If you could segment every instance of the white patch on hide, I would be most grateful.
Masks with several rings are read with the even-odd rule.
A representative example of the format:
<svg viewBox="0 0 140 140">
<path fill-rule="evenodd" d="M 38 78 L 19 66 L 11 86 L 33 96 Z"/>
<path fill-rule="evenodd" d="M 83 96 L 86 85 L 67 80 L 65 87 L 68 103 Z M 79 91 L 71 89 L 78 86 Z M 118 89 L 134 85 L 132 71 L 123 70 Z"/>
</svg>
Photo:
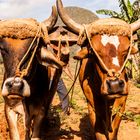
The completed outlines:
<svg viewBox="0 0 140 140">
<path fill-rule="evenodd" d="M 114 36 L 102 35 L 101 37 L 101 41 L 104 47 L 105 45 L 106 47 L 107 43 L 112 44 L 115 46 L 116 50 L 117 51 L 120 44 L 118 36 Z M 119 63 L 118 57 L 117 56 L 112 58 L 113 59 L 112 63 L 115 65 L 120 66 Z"/>
<path fill-rule="evenodd" d="M 120 66 L 119 63 L 118 58 L 117 57 L 113 57 L 113 59 L 112 63 L 115 65 Z"/>
<path fill-rule="evenodd" d="M 101 37 L 101 41 L 104 46 L 108 45 L 106 44 L 108 43 L 112 44 L 116 47 L 116 51 L 117 50 L 120 43 L 119 40 L 118 36 L 114 36 L 102 35 Z"/>
<path fill-rule="evenodd" d="M 2 89 L 2 93 L 1 91 L 2 96 L 6 96 L 11 93 L 8 92 L 8 90 L 6 84 L 8 82 L 13 82 L 14 81 L 14 77 L 9 77 L 11 78 L 7 78 L 4 82 Z M 26 80 L 22 79 L 24 84 L 23 92 L 22 96 L 27 97 L 31 96 L 30 95 L 30 88 Z M 16 81 L 20 80 L 22 80 L 18 77 L 15 78 Z M 20 94 L 20 93 L 19 92 L 19 94 Z"/>
</svg>

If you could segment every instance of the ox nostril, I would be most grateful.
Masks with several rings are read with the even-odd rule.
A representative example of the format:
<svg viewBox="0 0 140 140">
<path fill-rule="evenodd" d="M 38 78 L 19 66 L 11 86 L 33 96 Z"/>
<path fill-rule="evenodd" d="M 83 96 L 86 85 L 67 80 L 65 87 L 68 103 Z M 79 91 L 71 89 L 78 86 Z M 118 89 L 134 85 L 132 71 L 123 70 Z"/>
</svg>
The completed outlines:
<svg viewBox="0 0 140 140">
<path fill-rule="evenodd" d="M 6 87 L 11 88 L 12 88 L 13 82 L 12 81 L 8 81 L 6 84 Z"/>
<path fill-rule="evenodd" d="M 119 86 L 123 88 L 124 86 L 125 85 L 123 80 L 119 80 Z"/>
</svg>

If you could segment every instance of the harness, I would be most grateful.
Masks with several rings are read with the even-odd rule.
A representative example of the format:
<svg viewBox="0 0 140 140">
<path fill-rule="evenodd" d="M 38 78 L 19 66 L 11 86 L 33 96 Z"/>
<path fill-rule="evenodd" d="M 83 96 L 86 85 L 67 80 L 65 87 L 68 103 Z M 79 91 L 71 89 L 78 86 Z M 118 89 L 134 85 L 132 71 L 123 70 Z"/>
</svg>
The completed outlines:
<svg viewBox="0 0 140 140">
<path fill-rule="evenodd" d="M 49 43 L 48 39 L 47 40 L 46 42 L 46 38 L 48 38 L 47 36 L 48 36 L 48 32 L 46 28 L 44 28 L 44 24 L 42 23 L 40 23 L 36 34 L 31 43 L 28 49 L 23 57 L 19 63 L 18 63 L 15 74 L 15 78 L 16 77 L 24 78 L 22 77 L 27 76 L 28 73 L 31 65 L 35 56 L 37 49 L 39 45 L 40 37 L 43 37 L 43 39 L 46 44 Z M 25 68 L 21 70 L 21 67 L 24 62 L 29 54 L 30 52 L 31 54 L 31 49 L 33 49 L 33 50 L 32 54 L 28 63 L 26 67 L 27 68 Z M 33 46 L 35 42 L 36 40 L 36 46 L 33 48 Z"/>
<path fill-rule="evenodd" d="M 87 25 L 84 25 L 84 29 L 85 29 L 84 33 L 86 34 L 87 38 L 92 49 L 99 61 L 102 67 L 106 72 L 109 77 L 114 77 L 118 78 L 122 72 L 125 67 L 126 62 L 127 62 L 130 55 L 132 48 L 133 44 L 132 40 L 133 42 L 132 37 L 132 30 L 131 33 L 130 42 L 130 46 L 128 52 L 128 53 L 124 62 L 119 71 L 116 72 L 114 69 L 108 69 L 107 67 L 97 52 L 94 48 L 94 47 L 91 42 L 90 37 L 90 36 L 87 29 Z"/>
<path fill-rule="evenodd" d="M 132 35 L 132 31 L 131 29 L 130 41 L 130 45 L 127 56 L 126 57 L 123 64 L 120 69 L 121 70 L 116 71 L 113 69 L 109 69 L 105 64 L 95 49 L 91 42 L 91 36 L 88 31 L 88 25 L 82 25 L 84 26 L 84 30 L 81 32 L 80 32 L 78 41 L 76 42 L 81 46 L 87 38 L 88 41 L 90 46 L 97 58 L 102 68 L 107 74 L 108 77 L 119 78 L 122 72 L 123 71 L 128 60 L 132 49 L 133 44 Z M 111 118 L 115 115 L 119 115 L 117 116 L 121 117 L 125 116 L 125 113 L 122 113 L 121 110 L 121 106 L 120 104 L 117 108 L 113 108 L 112 105 L 110 109 L 111 111 Z M 91 104 L 91 103 L 88 99 L 87 101 L 90 105 L 95 113 L 98 117 L 102 117 L 101 116 L 96 110 L 93 104 Z M 105 124 L 105 122 L 103 119 L 103 124 Z M 96 75 L 98 74 L 96 73 L 95 73 Z M 112 121 L 112 120 L 113 119 L 109 120 Z"/>
<path fill-rule="evenodd" d="M 63 72 L 65 72 L 66 75 L 73 81 L 71 86 L 67 93 L 66 94 L 63 98 L 61 102 L 59 103 L 62 104 L 62 103 L 67 97 L 70 93 L 72 90 L 70 101 L 71 103 L 74 91 L 74 87 L 79 74 L 79 70 L 81 69 L 78 69 L 78 62 L 77 60 L 76 67 L 74 76 L 74 80 L 72 77 L 73 77 L 71 74 L 70 69 L 69 71 L 69 75 L 64 69 Z M 63 52 L 61 51 L 62 47 L 63 40 L 65 40 L 66 46 L 64 47 L 69 48 L 70 44 L 69 46 L 69 42 L 66 34 L 61 34 L 61 32 L 58 38 L 58 46 L 56 47 L 52 45 L 51 44 L 51 48 L 53 48 L 57 53 L 56 54 L 59 61 L 61 58 L 61 56 Z M 67 114 L 70 114 L 70 110 L 71 106 L 69 104 Z"/>
</svg>

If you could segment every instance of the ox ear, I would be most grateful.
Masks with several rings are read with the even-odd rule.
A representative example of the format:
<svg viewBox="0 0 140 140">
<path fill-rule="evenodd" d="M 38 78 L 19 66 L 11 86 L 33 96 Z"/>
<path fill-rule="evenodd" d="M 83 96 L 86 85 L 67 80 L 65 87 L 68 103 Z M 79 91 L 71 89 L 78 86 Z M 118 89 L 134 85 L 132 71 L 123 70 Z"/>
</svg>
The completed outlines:
<svg viewBox="0 0 140 140">
<path fill-rule="evenodd" d="M 134 34 L 132 37 L 134 44 L 132 47 L 131 52 L 131 54 L 135 54 L 138 53 L 139 49 L 138 51 L 138 44 L 137 40 L 138 42 L 138 38 L 137 34 Z"/>
<path fill-rule="evenodd" d="M 90 57 L 91 53 L 92 54 L 91 50 L 86 47 L 83 48 L 77 52 L 77 53 L 73 58 L 77 60 L 82 60 L 82 59 Z"/>
<path fill-rule="evenodd" d="M 42 46 L 40 53 L 42 55 L 38 55 L 40 56 L 39 59 L 40 63 L 45 66 L 48 67 L 48 66 L 53 67 L 59 69 L 61 69 L 64 65 L 64 63 L 63 62 L 58 60 L 51 51 L 47 50 L 47 48 L 43 47 Z"/>
<path fill-rule="evenodd" d="M 138 53 L 139 49 L 138 51 L 138 44 L 136 42 L 136 44 L 132 46 L 131 53 L 129 54 L 134 54 Z"/>
</svg>

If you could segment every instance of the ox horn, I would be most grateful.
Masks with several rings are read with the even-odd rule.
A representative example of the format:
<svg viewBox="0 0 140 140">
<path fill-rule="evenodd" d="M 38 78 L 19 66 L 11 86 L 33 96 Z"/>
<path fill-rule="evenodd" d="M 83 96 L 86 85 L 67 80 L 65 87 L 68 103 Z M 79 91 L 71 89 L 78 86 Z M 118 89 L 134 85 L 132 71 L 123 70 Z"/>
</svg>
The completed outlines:
<svg viewBox="0 0 140 140">
<path fill-rule="evenodd" d="M 55 6 L 52 7 L 52 12 L 50 17 L 42 22 L 47 26 L 48 30 L 51 30 L 54 25 L 56 24 L 58 16 L 58 14 Z"/>
<path fill-rule="evenodd" d="M 139 29 L 140 29 L 140 19 L 136 21 L 135 22 L 130 24 L 131 26 L 132 31 L 134 32 Z"/>
<path fill-rule="evenodd" d="M 70 18 L 66 13 L 64 8 L 63 7 L 62 1 L 61 0 L 57 0 L 57 4 L 56 2 L 57 6 L 57 7 L 59 15 L 66 26 L 67 26 L 73 31 L 78 34 L 80 33 L 80 32 L 83 28 L 83 26 L 82 25 L 77 23 Z"/>
</svg>

